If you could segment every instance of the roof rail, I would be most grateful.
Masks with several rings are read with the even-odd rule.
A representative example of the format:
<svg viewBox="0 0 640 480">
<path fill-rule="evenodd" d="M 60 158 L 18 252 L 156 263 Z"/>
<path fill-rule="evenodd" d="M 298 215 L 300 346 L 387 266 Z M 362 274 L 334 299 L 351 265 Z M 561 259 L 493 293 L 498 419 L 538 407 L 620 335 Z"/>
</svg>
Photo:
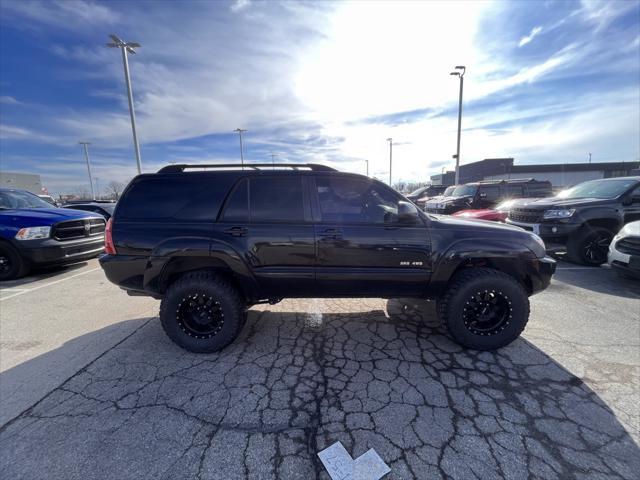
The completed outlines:
<svg viewBox="0 0 640 480">
<path fill-rule="evenodd" d="M 497 184 L 520 183 L 527 183 L 537 181 L 533 178 L 516 178 L 512 179 L 508 179 L 488 180 L 482 180 L 475 183 L 482 184 Z"/>
<path fill-rule="evenodd" d="M 193 169 L 216 169 L 239 170 L 265 170 L 279 168 L 277 169 L 286 168 L 296 170 L 327 171 L 338 171 L 328 166 L 317 164 L 300 164 L 278 163 L 254 163 L 252 164 L 246 164 L 242 165 L 238 164 L 174 164 L 166 166 L 160 169 L 157 173 L 178 173 Z"/>
</svg>

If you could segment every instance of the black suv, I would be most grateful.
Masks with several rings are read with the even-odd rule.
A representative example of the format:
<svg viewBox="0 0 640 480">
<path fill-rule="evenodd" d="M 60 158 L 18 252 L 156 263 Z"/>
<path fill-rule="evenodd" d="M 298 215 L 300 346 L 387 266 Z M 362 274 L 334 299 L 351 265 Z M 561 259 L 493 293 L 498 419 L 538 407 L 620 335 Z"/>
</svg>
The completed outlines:
<svg viewBox="0 0 640 480">
<path fill-rule="evenodd" d="M 549 244 L 565 245 L 568 259 L 576 263 L 596 266 L 606 262 L 609 244 L 614 236 L 625 224 L 635 220 L 640 220 L 640 177 L 636 176 L 587 181 L 561 193 L 556 197 L 537 200 L 514 208 L 508 213 L 507 223 L 519 226 L 540 235 Z"/>
<path fill-rule="evenodd" d="M 161 299 L 160 321 L 168 336 L 181 347 L 194 352 L 214 352 L 232 342 L 244 325 L 247 307 L 260 303 L 274 303 L 285 297 L 437 297 L 438 312 L 455 340 L 465 347 L 486 350 L 502 347 L 517 338 L 529 320 L 529 296 L 548 287 L 556 263 L 545 255 L 544 245 L 540 238 L 517 227 L 427 215 L 394 190 L 380 182 L 361 175 L 342 173 L 321 165 L 249 165 L 169 165 L 155 174 L 138 175 L 126 188 L 106 229 L 105 254 L 99 259 L 108 279 L 134 295 L 149 295 Z"/>
<path fill-rule="evenodd" d="M 538 198 L 552 196 L 552 184 L 548 181 L 538 181 L 534 179 L 514 179 L 512 180 L 482 181 L 457 186 L 450 195 L 432 198 L 426 202 L 425 211 L 432 213 L 449 215 L 461 210 L 472 209 L 490 209 L 507 199 L 531 197 Z"/>
</svg>

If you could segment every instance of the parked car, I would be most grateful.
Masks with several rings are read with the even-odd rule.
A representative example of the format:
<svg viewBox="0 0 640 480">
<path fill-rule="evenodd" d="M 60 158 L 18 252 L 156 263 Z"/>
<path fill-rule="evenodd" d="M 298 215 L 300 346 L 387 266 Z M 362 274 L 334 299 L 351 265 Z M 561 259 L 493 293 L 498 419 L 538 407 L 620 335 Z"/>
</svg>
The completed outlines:
<svg viewBox="0 0 640 480">
<path fill-rule="evenodd" d="M 538 234 L 549 244 L 558 244 L 566 248 L 568 259 L 575 263 L 589 265 L 598 265 L 606 263 L 609 245 L 618 231 L 626 224 L 640 219 L 640 176 L 588 181 L 575 186 L 568 191 L 563 192 L 563 198 L 556 197 L 538 200 L 514 207 L 509 213 L 506 223 L 519 226 Z"/>
<path fill-rule="evenodd" d="M 490 221 L 505 222 L 511 208 L 517 205 L 529 202 L 536 199 L 529 198 L 524 199 L 512 199 L 506 200 L 500 203 L 493 209 L 485 209 L 463 210 L 454 213 L 453 216 Z"/>
<path fill-rule="evenodd" d="M 438 199 L 450 196 L 454 190 L 455 190 L 456 186 L 447 186 L 441 194 L 438 194 L 434 196 L 426 195 L 421 197 L 414 202 L 420 209 L 424 211 L 426 207 L 426 203 L 432 200 Z"/>
<path fill-rule="evenodd" d="M 612 268 L 618 272 L 621 276 L 640 279 L 640 221 L 636 221 L 626 224 L 613 239 L 609 248 L 608 261 Z"/>
<path fill-rule="evenodd" d="M 414 203 L 418 200 L 425 197 L 431 197 L 441 195 L 447 187 L 443 185 L 428 185 L 419 188 L 407 195 L 406 194 L 406 198 L 414 202 Z"/>
<path fill-rule="evenodd" d="M 448 197 L 432 199 L 427 202 L 425 211 L 438 214 L 452 214 L 460 210 L 473 209 L 491 209 L 504 200 L 515 198 L 534 197 L 538 198 L 552 196 L 552 184 L 547 181 L 538 181 L 534 179 L 514 179 L 512 180 L 488 181 L 475 182 L 457 186 Z"/>
<path fill-rule="evenodd" d="M 23 190 L 2 188 L 0 192 L 0 280 L 7 280 L 26 275 L 32 266 L 48 266 L 72 263 L 88 259 L 96 256 L 103 251 L 105 220 L 101 216 L 91 213 L 54 207 L 34 194 Z"/>
<path fill-rule="evenodd" d="M 64 205 L 63 208 L 79 210 L 87 211 L 96 213 L 101 215 L 107 220 L 112 216 L 115 208 L 115 202 L 111 202 L 93 201 L 95 202 L 77 203 L 72 203 Z"/>
<path fill-rule="evenodd" d="M 519 337 L 529 317 L 529 296 L 548 287 L 556 263 L 546 255 L 543 242 L 535 235 L 516 227 L 444 217 L 430 217 L 390 187 L 369 177 L 345 173 L 321 165 L 244 165 L 244 170 L 236 165 L 170 165 L 153 174 L 138 175 L 125 190 L 107 227 L 105 238 L 106 254 L 99 259 L 108 279 L 133 295 L 148 295 L 161 299 L 160 320 L 167 335 L 180 346 L 194 352 L 214 352 L 232 342 L 244 326 L 247 307 L 260 303 L 275 303 L 286 297 L 436 297 L 438 310 L 452 337 L 463 346 L 484 351 L 501 347 Z"/>
<path fill-rule="evenodd" d="M 39 194 L 38 197 L 44 200 L 48 203 L 54 206 L 58 206 L 58 204 L 55 200 L 51 195 Z"/>
</svg>

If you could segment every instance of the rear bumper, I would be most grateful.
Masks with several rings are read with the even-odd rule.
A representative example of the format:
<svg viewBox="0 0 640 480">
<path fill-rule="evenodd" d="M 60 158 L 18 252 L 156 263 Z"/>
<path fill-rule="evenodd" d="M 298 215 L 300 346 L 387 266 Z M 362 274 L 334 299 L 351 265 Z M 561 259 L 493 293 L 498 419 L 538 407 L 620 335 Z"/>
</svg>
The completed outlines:
<svg viewBox="0 0 640 480">
<path fill-rule="evenodd" d="M 112 255 L 106 254 L 99 257 L 99 262 L 108 280 L 123 289 L 129 291 L 137 292 L 148 295 L 150 293 L 144 293 L 143 283 L 145 270 L 147 266 L 148 257 L 124 255 Z"/>
<path fill-rule="evenodd" d="M 102 235 L 87 239 L 83 238 L 78 240 L 66 241 L 59 241 L 52 239 L 34 240 L 30 240 L 22 242 L 14 242 L 21 255 L 31 264 L 37 266 L 49 266 L 60 265 L 87 260 L 100 254 L 104 248 L 104 240 Z"/>
</svg>

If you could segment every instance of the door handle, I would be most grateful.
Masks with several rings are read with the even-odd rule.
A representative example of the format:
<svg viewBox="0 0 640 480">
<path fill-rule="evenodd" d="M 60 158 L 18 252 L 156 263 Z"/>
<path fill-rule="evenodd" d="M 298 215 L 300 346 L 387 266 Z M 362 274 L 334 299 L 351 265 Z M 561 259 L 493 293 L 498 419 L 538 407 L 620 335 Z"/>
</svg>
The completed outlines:
<svg viewBox="0 0 640 480">
<path fill-rule="evenodd" d="M 244 227 L 235 226 L 223 231 L 225 232 L 224 233 L 235 237 L 239 237 L 246 236 L 249 230 L 245 227 Z"/>
<path fill-rule="evenodd" d="M 324 230 L 318 234 L 320 238 L 327 239 L 338 239 L 342 238 L 342 231 L 339 229 L 326 229 Z"/>
</svg>

